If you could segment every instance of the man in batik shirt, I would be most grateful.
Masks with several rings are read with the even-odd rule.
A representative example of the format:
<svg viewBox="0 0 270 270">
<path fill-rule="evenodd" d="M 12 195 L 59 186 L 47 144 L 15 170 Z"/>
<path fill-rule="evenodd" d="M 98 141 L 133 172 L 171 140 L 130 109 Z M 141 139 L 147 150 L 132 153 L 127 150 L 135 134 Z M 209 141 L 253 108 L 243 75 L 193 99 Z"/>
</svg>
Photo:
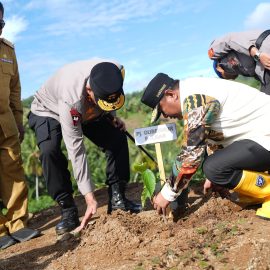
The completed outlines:
<svg viewBox="0 0 270 270">
<path fill-rule="evenodd" d="M 162 113 L 166 117 L 184 119 L 184 138 L 180 153 L 177 157 L 173 167 L 171 176 L 166 183 L 159 194 L 154 199 L 154 206 L 160 214 L 172 200 L 173 202 L 188 184 L 192 176 L 202 163 L 205 176 L 214 184 L 234 190 L 241 194 L 255 198 L 263 202 L 262 207 L 257 211 L 257 215 L 264 218 L 270 218 L 270 176 L 264 172 L 270 168 L 270 126 L 268 125 L 270 114 L 269 108 L 270 104 L 270 97 L 249 86 L 235 82 L 213 78 L 192 78 L 181 81 L 172 79 L 167 74 L 158 73 L 150 82 L 143 93 L 142 102 L 148 106 L 154 109 L 153 114 L 156 121 Z M 207 157 L 206 149 L 209 144 L 216 145 L 219 150 Z"/>
</svg>

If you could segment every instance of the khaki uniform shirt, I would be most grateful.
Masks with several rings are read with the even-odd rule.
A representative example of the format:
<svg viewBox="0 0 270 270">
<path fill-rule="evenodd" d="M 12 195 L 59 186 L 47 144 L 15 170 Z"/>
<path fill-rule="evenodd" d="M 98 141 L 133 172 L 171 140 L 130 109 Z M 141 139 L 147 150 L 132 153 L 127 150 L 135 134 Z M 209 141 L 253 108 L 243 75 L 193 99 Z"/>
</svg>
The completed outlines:
<svg viewBox="0 0 270 270">
<path fill-rule="evenodd" d="M 0 102 L 0 125 L 2 129 L 5 136 L 6 137 L 12 136 L 18 134 L 17 124 L 22 124 L 22 119 L 23 113 L 21 101 L 21 88 L 18 69 L 17 61 L 13 45 L 8 41 L 0 37 Z"/>
<path fill-rule="evenodd" d="M 256 73 L 256 77 L 265 85 L 264 76 L 265 69 L 260 61 L 256 62 L 254 60 L 250 55 L 249 49 L 254 46 L 257 39 L 263 31 L 254 30 L 252 31 L 230 33 L 226 35 L 216 39 L 210 44 L 210 50 L 212 49 L 211 59 L 219 59 L 229 54 L 232 50 L 236 53 L 241 64 L 245 69 L 245 73 L 250 76 L 254 76 Z M 262 43 L 261 48 L 260 46 L 260 51 L 270 54 L 270 36 L 269 34 Z"/>
<path fill-rule="evenodd" d="M 87 98 L 86 85 L 89 84 L 89 78 L 92 68 L 97 64 L 103 62 L 112 62 L 118 66 L 121 71 L 123 67 L 119 64 L 110 60 L 102 59 L 89 59 L 91 60 L 79 61 L 66 65 L 56 72 L 35 94 L 31 107 L 31 111 L 38 116 L 51 117 L 57 120 L 61 124 L 63 138 L 67 149 L 69 158 L 71 161 L 75 178 L 77 182 L 80 192 L 84 195 L 93 190 L 93 185 L 91 184 L 90 173 L 83 141 L 82 122 L 95 118 L 101 115 L 103 112 L 96 104 L 90 104 Z"/>
</svg>

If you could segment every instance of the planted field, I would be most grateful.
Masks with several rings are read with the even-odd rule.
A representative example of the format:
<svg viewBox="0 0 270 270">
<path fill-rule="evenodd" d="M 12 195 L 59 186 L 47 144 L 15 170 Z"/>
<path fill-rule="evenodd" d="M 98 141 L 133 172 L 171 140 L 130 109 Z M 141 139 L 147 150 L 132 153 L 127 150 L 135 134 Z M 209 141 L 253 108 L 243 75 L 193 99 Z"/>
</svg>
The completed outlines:
<svg viewBox="0 0 270 270">
<path fill-rule="evenodd" d="M 100 206 L 98 212 L 80 238 L 71 238 L 64 241 L 56 241 L 54 227 L 59 217 L 58 209 L 53 207 L 35 215 L 31 221 L 32 226 L 42 229 L 43 236 L 28 242 L 16 245 L 0 252 L 0 269 L 17 270 L 54 270 L 89 269 L 93 270 L 106 269 L 132 269 L 137 270 L 162 269 L 269 269 L 270 261 L 270 245 L 268 239 L 270 228 L 268 221 L 256 218 L 254 209 L 244 209 L 226 199 L 213 196 L 203 197 L 200 192 L 200 188 L 196 188 L 196 193 L 192 189 L 189 198 L 190 207 L 181 219 L 176 222 L 169 221 L 165 223 L 150 207 L 138 215 L 117 211 L 110 215 L 106 215 L 107 189 L 97 190 L 96 195 Z M 138 200 L 141 192 L 141 186 L 137 184 L 130 184 L 128 197 Z M 81 216 L 84 211 L 83 197 L 78 197 L 77 202 Z"/>
</svg>

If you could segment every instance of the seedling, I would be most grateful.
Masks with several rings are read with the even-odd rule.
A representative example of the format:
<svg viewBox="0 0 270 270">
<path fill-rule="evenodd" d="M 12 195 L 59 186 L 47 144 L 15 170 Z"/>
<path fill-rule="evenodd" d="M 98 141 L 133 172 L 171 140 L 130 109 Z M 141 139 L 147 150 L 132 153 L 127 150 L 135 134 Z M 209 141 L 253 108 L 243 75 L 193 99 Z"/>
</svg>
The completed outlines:
<svg viewBox="0 0 270 270">
<path fill-rule="evenodd" d="M 141 196 L 141 200 L 143 208 L 144 207 L 147 199 L 153 200 L 152 199 L 154 194 L 156 183 L 156 178 L 153 172 L 149 169 L 148 170 L 148 166 L 147 162 L 143 162 L 141 163 L 135 163 L 133 166 L 134 171 L 138 173 L 142 176 L 143 184 L 143 190 Z"/>
<path fill-rule="evenodd" d="M 199 227 L 201 228 L 197 228 L 196 231 L 197 233 L 203 235 L 207 233 L 207 228 L 203 227 Z"/>
</svg>

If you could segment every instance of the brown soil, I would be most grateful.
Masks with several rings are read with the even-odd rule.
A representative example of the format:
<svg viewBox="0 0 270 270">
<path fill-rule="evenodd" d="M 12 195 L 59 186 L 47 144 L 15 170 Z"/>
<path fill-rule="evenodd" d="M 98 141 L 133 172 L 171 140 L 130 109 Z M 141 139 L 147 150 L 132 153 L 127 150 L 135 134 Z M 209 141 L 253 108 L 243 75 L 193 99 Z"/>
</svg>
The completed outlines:
<svg viewBox="0 0 270 270">
<path fill-rule="evenodd" d="M 165 221 L 153 211 L 149 209 L 136 215 L 117 211 L 110 215 L 106 215 L 107 190 L 103 189 L 95 192 L 100 206 L 97 214 L 80 238 L 71 238 L 64 241 L 56 241 L 54 227 L 59 219 L 59 211 L 57 207 L 46 210 L 34 216 L 30 223 L 31 227 L 38 228 L 42 231 L 42 236 L 27 242 L 18 244 L 0 252 L 0 270 L 7 270 L 83 270 L 132 269 L 136 270 L 157 269 L 240 269 L 270 269 L 270 244 L 267 240 L 270 234 L 269 221 L 260 219 L 255 216 L 255 209 L 243 209 L 226 199 L 214 196 L 203 197 L 200 192 L 200 188 L 196 188 L 196 192 L 192 189 L 189 199 L 190 204 L 188 210 L 177 222 Z M 142 186 L 133 183 L 129 188 L 129 197 L 138 201 Z M 78 197 L 77 202 L 81 216 L 84 212 L 84 202 L 82 197 Z"/>
</svg>

